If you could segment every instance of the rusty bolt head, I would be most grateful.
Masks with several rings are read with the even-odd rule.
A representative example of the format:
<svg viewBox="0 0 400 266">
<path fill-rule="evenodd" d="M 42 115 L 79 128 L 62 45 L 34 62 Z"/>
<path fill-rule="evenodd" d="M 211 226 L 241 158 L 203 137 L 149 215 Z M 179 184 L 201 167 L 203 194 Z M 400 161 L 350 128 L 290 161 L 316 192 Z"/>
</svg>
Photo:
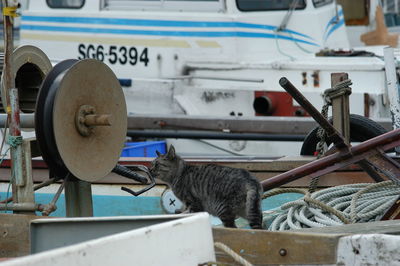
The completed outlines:
<svg viewBox="0 0 400 266">
<path fill-rule="evenodd" d="M 279 250 L 279 255 L 284 256 L 288 255 L 287 254 L 287 250 L 282 248 L 282 249 Z"/>
</svg>

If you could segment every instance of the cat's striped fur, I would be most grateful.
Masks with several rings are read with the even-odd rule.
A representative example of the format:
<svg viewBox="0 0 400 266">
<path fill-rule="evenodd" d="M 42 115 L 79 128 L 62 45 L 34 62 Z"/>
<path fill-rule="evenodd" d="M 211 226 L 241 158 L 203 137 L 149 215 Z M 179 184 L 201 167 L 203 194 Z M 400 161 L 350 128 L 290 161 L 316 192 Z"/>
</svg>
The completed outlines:
<svg viewBox="0 0 400 266">
<path fill-rule="evenodd" d="M 248 220 L 251 227 L 257 229 L 261 228 L 262 221 L 261 204 L 261 200 L 262 188 L 258 180 L 246 170 L 211 164 L 203 165 L 192 165 L 188 164 L 176 154 L 172 145 L 165 156 L 158 153 L 158 157 L 152 162 L 151 173 L 154 177 L 166 182 L 171 188 L 174 193 L 189 209 L 192 212 L 206 211 L 215 216 L 219 217 L 226 227 L 236 227 L 234 221 L 236 217 L 242 217 Z"/>
</svg>

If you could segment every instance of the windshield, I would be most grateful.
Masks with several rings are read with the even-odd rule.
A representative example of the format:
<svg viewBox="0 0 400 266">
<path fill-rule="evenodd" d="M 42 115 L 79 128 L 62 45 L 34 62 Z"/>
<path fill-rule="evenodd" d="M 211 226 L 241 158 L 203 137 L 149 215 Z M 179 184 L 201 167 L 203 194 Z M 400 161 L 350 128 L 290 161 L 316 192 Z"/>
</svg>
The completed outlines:
<svg viewBox="0 0 400 266">
<path fill-rule="evenodd" d="M 319 7 L 329 4 L 333 2 L 333 0 L 313 0 L 313 3 L 315 7 Z"/>
<path fill-rule="evenodd" d="M 244 11 L 255 11 L 278 10 L 288 10 L 294 6 L 292 5 L 295 5 L 295 9 L 303 9 L 307 6 L 304 0 L 237 0 L 237 5 L 239 10 Z"/>
<path fill-rule="evenodd" d="M 49 7 L 54 8 L 81 8 L 84 4 L 84 0 L 47 0 L 47 3 Z"/>
</svg>

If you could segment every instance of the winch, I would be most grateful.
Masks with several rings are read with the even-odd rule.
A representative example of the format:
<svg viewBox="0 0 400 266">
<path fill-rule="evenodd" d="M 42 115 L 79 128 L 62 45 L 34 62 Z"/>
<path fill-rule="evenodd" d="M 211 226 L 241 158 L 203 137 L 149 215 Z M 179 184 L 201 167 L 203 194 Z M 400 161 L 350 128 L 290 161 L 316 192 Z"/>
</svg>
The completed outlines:
<svg viewBox="0 0 400 266">
<path fill-rule="evenodd" d="M 121 189 L 136 196 L 155 186 L 155 182 L 146 166 L 132 166 L 133 169 L 145 173 L 147 177 L 141 175 L 124 166 L 117 164 L 125 141 L 127 129 L 127 111 L 123 92 L 119 82 L 112 70 L 106 65 L 100 61 L 92 59 L 78 60 L 74 59 L 64 60 L 52 67 L 46 55 L 36 47 L 31 46 L 18 48 L 13 55 L 16 86 L 20 94 L 30 95 L 35 104 L 35 108 L 26 104 L 20 100 L 21 111 L 34 113 L 35 130 L 37 143 L 41 154 L 49 169 L 50 174 L 54 181 L 64 179 L 64 183 L 56 194 L 54 204 L 65 184 L 66 187 L 67 209 L 67 216 L 86 216 L 92 214 L 90 183 L 100 179 L 113 172 L 144 184 L 150 183 L 150 185 L 137 192 L 124 187 Z M 30 76 L 18 81 L 18 73 L 22 74 L 21 70 L 27 70 Z M 45 214 L 49 213 L 49 208 L 35 205 L 35 208 L 25 208 L 30 211 L 46 209 Z M 28 82 L 24 79 L 35 81 L 36 86 L 22 87 Z M 15 202 L 8 206 L 10 210 L 19 205 Z M 82 212 L 82 206 L 75 206 L 83 203 L 87 205 Z M 3 87 L 3 96 L 7 92 Z M 3 106 L 8 106 L 5 100 Z"/>
</svg>

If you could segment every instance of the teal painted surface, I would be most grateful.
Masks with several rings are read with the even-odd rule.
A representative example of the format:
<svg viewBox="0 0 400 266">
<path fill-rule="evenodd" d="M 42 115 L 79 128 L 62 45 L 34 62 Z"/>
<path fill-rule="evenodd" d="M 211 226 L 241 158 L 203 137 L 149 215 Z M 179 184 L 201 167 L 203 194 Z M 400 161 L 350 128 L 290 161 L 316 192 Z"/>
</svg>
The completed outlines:
<svg viewBox="0 0 400 266">
<path fill-rule="evenodd" d="M 305 195 L 298 193 L 284 193 L 282 194 L 276 195 L 263 200 L 262 203 L 262 209 L 263 211 L 273 209 L 278 208 L 282 205 L 288 202 L 293 201 L 294 201 L 303 197 Z"/>
<path fill-rule="evenodd" d="M 143 197 L 123 196 L 93 195 L 93 206 L 94 216 L 98 217 L 103 216 L 116 216 L 139 215 L 147 215 L 162 214 L 166 213 L 162 210 L 160 197 Z M 296 200 L 302 197 L 302 194 L 292 193 L 285 193 L 265 199 L 262 203 L 262 209 L 267 210 L 277 208 L 287 202 Z M 65 200 L 64 195 L 61 195 L 57 203 L 57 210 L 49 216 L 61 217 L 65 217 Z M 36 203 L 45 204 L 49 203 L 53 199 L 53 194 L 35 193 L 35 199 Z M 7 198 L 5 192 L 0 192 L 0 200 Z"/>
<path fill-rule="evenodd" d="M 137 215 L 141 215 L 164 214 L 161 204 L 160 197 L 149 197 L 117 196 L 113 196 L 93 195 L 93 208 L 94 216 L 98 217 L 103 216 L 118 216 Z M 66 217 L 65 206 L 65 198 L 62 194 L 57 202 L 57 210 L 49 216 L 61 217 Z M 53 194 L 37 193 L 35 195 L 35 202 L 39 204 L 47 204 L 53 199 Z M 0 199 L 5 199 L 6 193 L 4 192 L 0 192 Z M 0 212 L 4 214 L 4 211 Z M 40 215 L 42 214 L 38 213 L 36 214 Z"/>
</svg>

